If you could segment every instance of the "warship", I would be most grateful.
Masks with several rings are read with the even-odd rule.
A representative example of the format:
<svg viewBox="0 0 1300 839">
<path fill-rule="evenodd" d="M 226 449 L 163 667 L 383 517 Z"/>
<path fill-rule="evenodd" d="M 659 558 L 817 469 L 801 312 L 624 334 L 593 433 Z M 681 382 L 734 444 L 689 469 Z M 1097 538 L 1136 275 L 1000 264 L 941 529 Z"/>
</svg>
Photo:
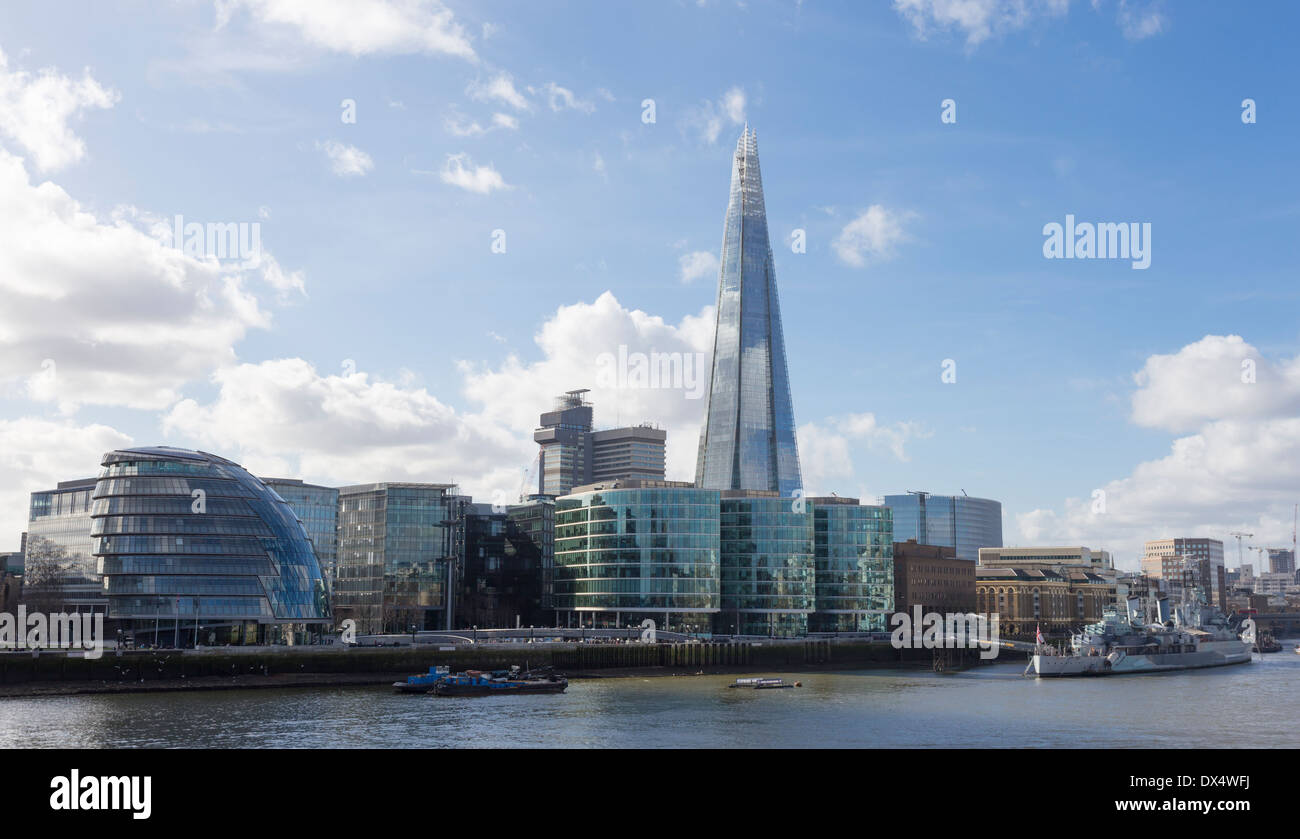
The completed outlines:
<svg viewBox="0 0 1300 839">
<path fill-rule="evenodd" d="M 1086 626 L 1071 637 L 1068 649 L 1061 651 L 1039 644 L 1024 673 L 1041 677 L 1093 676 L 1149 673 L 1203 668 L 1250 663 L 1255 629 L 1238 615 L 1229 616 L 1206 604 L 1198 589 L 1191 589 L 1181 604 L 1171 608 L 1169 598 L 1154 601 L 1152 620 L 1146 620 L 1137 597 L 1129 598 L 1125 613 L 1113 608 L 1105 610 L 1101 621 Z"/>
</svg>

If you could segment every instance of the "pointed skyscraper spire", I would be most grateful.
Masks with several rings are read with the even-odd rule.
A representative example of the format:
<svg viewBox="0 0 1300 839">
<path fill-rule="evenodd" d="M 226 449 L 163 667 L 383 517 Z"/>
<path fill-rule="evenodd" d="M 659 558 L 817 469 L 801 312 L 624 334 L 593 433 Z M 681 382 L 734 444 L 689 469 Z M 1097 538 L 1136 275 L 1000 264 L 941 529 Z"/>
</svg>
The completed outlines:
<svg viewBox="0 0 1300 839">
<path fill-rule="evenodd" d="M 696 484 L 702 488 L 776 490 L 786 497 L 802 491 L 802 486 L 772 250 L 769 241 L 756 137 L 746 124 L 734 154 L 730 198 L 724 223 L 713 359 L 709 391 L 697 462 Z"/>
</svg>

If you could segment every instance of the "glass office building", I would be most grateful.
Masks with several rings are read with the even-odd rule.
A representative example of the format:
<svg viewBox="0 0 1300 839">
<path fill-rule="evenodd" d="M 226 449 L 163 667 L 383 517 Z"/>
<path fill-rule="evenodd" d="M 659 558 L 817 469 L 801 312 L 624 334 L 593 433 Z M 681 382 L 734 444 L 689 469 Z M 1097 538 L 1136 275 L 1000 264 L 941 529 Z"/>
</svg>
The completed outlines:
<svg viewBox="0 0 1300 839">
<path fill-rule="evenodd" d="M 809 537 L 808 520 L 801 503 L 769 493 L 724 490 L 721 494 L 719 512 L 720 534 L 722 610 L 715 624 L 716 632 L 729 635 L 793 636 L 807 634 L 809 615 L 815 607 L 815 570 Z"/>
<path fill-rule="evenodd" d="M 328 583 L 332 584 L 335 576 L 337 557 L 337 512 L 339 491 L 335 488 L 308 484 L 296 479 L 262 478 L 264 483 L 279 494 L 293 509 L 304 526 L 312 543 L 322 571 Z"/>
<path fill-rule="evenodd" d="M 339 488 L 337 561 L 334 588 L 336 618 L 356 620 L 358 633 L 397 633 L 448 628 L 447 595 L 455 565 L 448 560 L 459 555 L 459 524 L 469 499 L 459 495 L 455 484 L 400 483 L 377 483 Z"/>
<path fill-rule="evenodd" d="M 582 489 L 556 500 L 553 605 L 563 626 L 627 627 L 650 617 L 658 628 L 691 633 L 710 633 L 713 615 L 719 611 L 719 493 L 680 482 L 630 480 L 612 483 L 611 488 Z"/>
<path fill-rule="evenodd" d="M 235 463 L 213 455 L 169 447 L 150 447 L 115 451 L 105 455 L 92 500 L 92 532 L 109 613 L 136 642 L 189 646 L 200 644 L 302 643 L 332 627 L 328 590 L 307 532 L 289 504 L 271 489 Z"/>
<path fill-rule="evenodd" d="M 884 496 L 884 504 L 893 511 L 894 541 L 903 542 L 913 538 L 920 544 L 954 547 L 957 558 L 978 562 L 979 548 L 1002 547 L 1002 509 L 999 501 L 965 496 L 945 496 L 919 492 Z"/>
<path fill-rule="evenodd" d="M 894 610 L 893 529 L 890 507 L 860 504 L 856 498 L 820 497 L 805 499 L 816 573 L 816 610 L 810 621 L 810 631 L 822 632 L 888 631 L 888 617 Z"/>
<path fill-rule="evenodd" d="M 709 489 L 774 491 L 784 497 L 791 497 L 802 487 L 773 255 L 769 240 L 756 137 L 746 126 L 734 152 L 729 205 L 725 216 L 710 384 L 697 460 L 696 485 Z"/>
<path fill-rule="evenodd" d="M 94 553 L 96 541 L 91 534 L 91 509 L 96 480 L 94 477 L 60 482 L 55 489 L 33 492 L 30 497 L 27 542 L 35 556 L 39 539 L 47 540 L 64 553 L 63 568 L 57 594 L 60 609 L 71 612 L 104 612 L 107 607 Z"/>
</svg>

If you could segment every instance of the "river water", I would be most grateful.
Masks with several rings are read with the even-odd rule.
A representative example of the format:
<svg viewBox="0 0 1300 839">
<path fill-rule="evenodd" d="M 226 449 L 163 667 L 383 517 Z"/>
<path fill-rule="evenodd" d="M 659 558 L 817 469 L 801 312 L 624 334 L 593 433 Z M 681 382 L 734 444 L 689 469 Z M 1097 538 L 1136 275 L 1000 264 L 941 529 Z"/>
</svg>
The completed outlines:
<svg viewBox="0 0 1300 839">
<path fill-rule="evenodd" d="M 1300 739 L 1292 709 L 1300 684 L 1300 656 L 1286 651 L 1255 658 L 1252 664 L 1192 672 L 1073 680 L 1022 679 L 1023 664 L 1002 664 L 944 676 L 921 670 L 875 670 L 779 674 L 804 685 L 796 690 L 726 689 L 736 675 L 605 678 L 572 682 L 566 694 L 462 699 L 398 695 L 383 687 L 312 688 L 0 699 L 0 747 L 213 747 L 217 748 L 644 747 L 1298 747 Z"/>
</svg>

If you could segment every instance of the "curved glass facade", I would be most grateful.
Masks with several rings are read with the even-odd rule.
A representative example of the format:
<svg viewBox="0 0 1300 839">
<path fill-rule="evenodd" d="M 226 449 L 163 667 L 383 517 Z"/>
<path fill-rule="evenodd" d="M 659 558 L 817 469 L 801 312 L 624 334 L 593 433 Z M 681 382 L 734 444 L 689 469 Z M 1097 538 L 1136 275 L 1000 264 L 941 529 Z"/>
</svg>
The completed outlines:
<svg viewBox="0 0 1300 839">
<path fill-rule="evenodd" d="M 703 634 L 711 630 L 711 616 L 719 610 L 719 492 L 691 487 L 659 487 L 598 490 L 558 498 L 555 507 L 554 606 L 573 620 L 597 627 L 627 626 L 651 617 L 659 628 Z"/>
<path fill-rule="evenodd" d="M 855 499 L 820 498 L 807 500 L 808 522 L 811 532 L 816 572 L 816 611 L 810 622 L 810 630 L 824 632 L 887 631 L 888 617 L 894 607 L 893 566 L 893 533 L 891 512 L 888 507 L 860 505 Z"/>
<path fill-rule="evenodd" d="M 720 529 L 722 609 L 717 622 L 718 631 L 727 634 L 778 636 L 797 636 L 807 633 L 809 613 L 813 610 L 815 575 L 806 515 L 794 499 L 771 496 L 728 497 L 724 492 L 720 502 Z"/>
<path fill-rule="evenodd" d="M 91 532 L 111 618 L 119 619 L 140 643 L 251 643 L 304 640 L 307 632 L 327 629 L 332 622 L 327 585 L 305 528 L 288 503 L 265 484 L 233 462 L 204 453 L 166 447 L 119 450 L 105 455 L 93 498 Z"/>
</svg>

